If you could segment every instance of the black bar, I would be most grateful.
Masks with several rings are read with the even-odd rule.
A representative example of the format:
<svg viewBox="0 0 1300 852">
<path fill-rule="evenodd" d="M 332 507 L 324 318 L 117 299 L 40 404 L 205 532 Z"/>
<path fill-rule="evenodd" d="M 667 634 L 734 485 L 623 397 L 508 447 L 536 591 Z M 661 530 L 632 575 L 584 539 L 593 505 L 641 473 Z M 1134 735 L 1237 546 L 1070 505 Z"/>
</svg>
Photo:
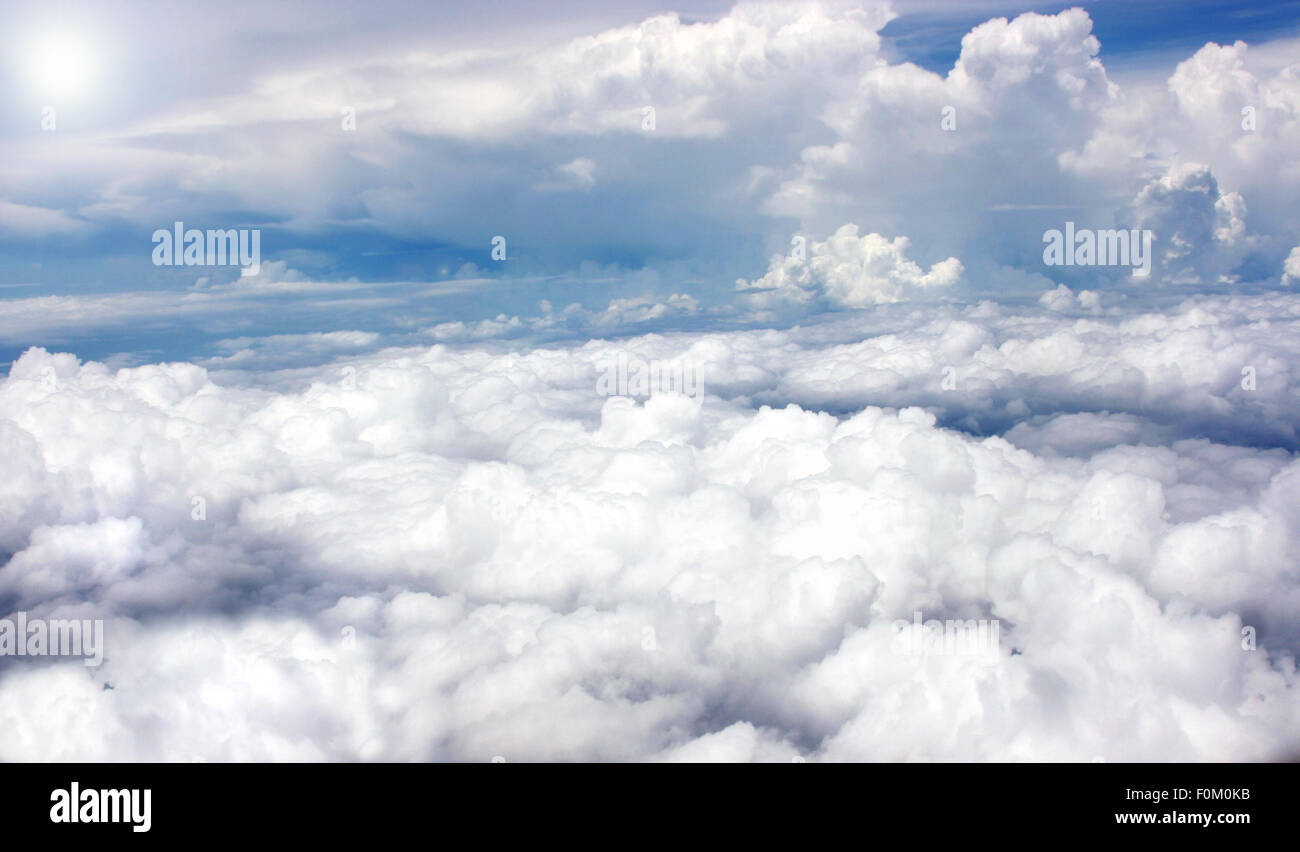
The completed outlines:
<svg viewBox="0 0 1300 852">
<path fill-rule="evenodd" d="M 1276 832 L 1290 828 L 1297 771 L 1296 764 L 787 764 L 760 766 L 379 764 L 9 764 L 0 771 L 0 810 L 7 830 L 58 840 L 90 840 L 111 835 L 127 843 L 187 839 L 251 839 L 268 836 L 299 840 L 394 839 L 406 832 L 443 846 L 462 830 L 492 845 L 512 836 L 535 844 L 557 832 L 619 844 L 659 836 L 680 842 L 700 829 L 720 837 L 750 833 L 819 836 L 833 829 L 865 842 L 889 827 L 929 840 L 937 836 L 1073 838 L 1083 836 L 1166 838 L 1178 843 L 1195 835 L 1227 842 L 1258 831 Z M 150 791 L 149 831 L 134 831 L 131 814 L 117 823 L 52 822 L 55 790 L 71 792 L 74 781 L 80 794 L 107 789 Z M 1249 822 L 1189 823 L 1192 814 L 1244 816 Z M 1118 823 L 1124 814 L 1154 814 L 1154 824 Z"/>
</svg>

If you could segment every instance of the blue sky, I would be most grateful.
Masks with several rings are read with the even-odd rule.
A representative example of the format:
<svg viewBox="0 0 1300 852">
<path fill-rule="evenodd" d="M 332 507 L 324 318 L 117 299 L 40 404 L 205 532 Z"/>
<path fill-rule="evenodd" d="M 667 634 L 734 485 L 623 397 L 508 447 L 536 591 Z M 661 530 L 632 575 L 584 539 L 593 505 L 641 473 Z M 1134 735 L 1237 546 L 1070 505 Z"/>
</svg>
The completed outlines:
<svg viewBox="0 0 1300 852">
<path fill-rule="evenodd" d="M 889 24 L 881 33 L 890 38 L 904 58 L 936 72 L 945 73 L 959 56 L 961 36 L 993 14 L 1014 15 L 1028 10 L 1050 15 L 1079 4 L 1087 10 L 1094 21 L 1094 32 L 1102 43 L 1106 66 L 1117 73 L 1132 67 L 1147 68 L 1156 63 L 1182 59 L 1207 42 L 1230 43 L 1240 39 L 1251 43 L 1300 35 L 1300 3 L 1289 0 L 1267 2 L 1199 0 L 1101 0 L 1092 3 L 940 4 L 928 12 L 921 3 Z"/>
</svg>

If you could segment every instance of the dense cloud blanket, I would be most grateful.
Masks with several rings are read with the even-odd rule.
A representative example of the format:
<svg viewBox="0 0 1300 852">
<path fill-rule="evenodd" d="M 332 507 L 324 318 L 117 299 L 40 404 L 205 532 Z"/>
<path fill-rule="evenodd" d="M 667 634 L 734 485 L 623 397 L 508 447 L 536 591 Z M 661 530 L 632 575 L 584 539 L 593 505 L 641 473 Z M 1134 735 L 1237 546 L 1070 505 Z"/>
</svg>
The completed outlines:
<svg viewBox="0 0 1300 852">
<path fill-rule="evenodd" d="M 1063 291 L 1033 307 L 934 307 L 833 315 L 794 329 L 679 333 L 568 345 L 448 344 L 383 351 L 317 367 L 212 376 L 199 366 L 175 363 L 116 369 L 32 348 L 0 386 L 0 549 L 0 610 L 106 620 L 104 663 L 0 659 L 0 759 L 758 760 L 1226 760 L 1287 757 L 1299 746 L 1300 462 L 1295 459 L 1300 298 L 1284 295 L 1210 297 L 1122 313 Z M 684 362 L 700 373 L 701 392 L 634 397 L 597 394 L 603 369 L 625 363 Z M 996 624 L 996 638 L 975 650 L 907 645 L 914 619 Z"/>
</svg>

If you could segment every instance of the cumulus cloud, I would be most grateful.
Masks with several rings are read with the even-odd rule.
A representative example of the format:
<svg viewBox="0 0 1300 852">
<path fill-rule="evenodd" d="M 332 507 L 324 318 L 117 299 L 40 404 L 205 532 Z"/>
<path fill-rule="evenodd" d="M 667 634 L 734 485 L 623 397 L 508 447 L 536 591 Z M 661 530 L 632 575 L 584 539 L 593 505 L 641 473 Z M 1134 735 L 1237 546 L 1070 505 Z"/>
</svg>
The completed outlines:
<svg viewBox="0 0 1300 852">
<path fill-rule="evenodd" d="M 1077 294 L 1064 284 L 1060 284 L 1053 290 L 1047 291 L 1040 296 L 1039 303 L 1046 308 L 1053 311 L 1066 311 L 1077 308 L 1093 310 L 1100 307 L 1100 295 L 1093 291 L 1082 291 Z"/>
<path fill-rule="evenodd" d="M 1291 250 L 1285 261 L 1283 272 L 1283 284 L 1288 285 L 1300 280 L 1300 245 Z"/>
<path fill-rule="evenodd" d="M 1114 227 L 1113 210 L 1134 204 L 1171 207 L 1157 236 L 1157 251 L 1169 258 L 1169 283 L 1216 282 L 1257 251 L 1281 258 L 1279 242 L 1300 227 L 1295 155 L 1286 142 L 1300 125 L 1300 78 L 1294 65 L 1271 71 L 1249 68 L 1246 45 L 1209 45 L 1178 66 L 1162 87 L 1138 82 L 1123 88 L 1108 77 L 1088 13 L 1074 8 L 1055 15 L 1028 14 L 985 22 L 963 37 L 961 55 L 946 76 L 905 64 L 879 64 L 863 72 L 853 95 L 829 102 L 822 116 L 833 138 L 804 148 L 765 201 L 769 213 L 796 217 L 803 227 L 823 231 L 848 220 L 869 229 L 907 233 L 920 245 L 1007 265 L 1021 265 L 1029 238 L 1080 214 L 1096 227 Z M 1253 235 L 1245 231 L 1248 204 Z"/>
<path fill-rule="evenodd" d="M 1275 757 L 1296 748 L 1296 556 L 1300 475 L 1294 455 L 1300 303 L 1281 295 L 1227 298 L 1139 311 L 1062 304 L 1041 310 L 894 304 L 789 330 L 701 331 L 555 346 L 407 348 L 230 385 L 189 364 L 114 369 L 37 349 L 23 355 L 0 387 L 0 427 L 10 451 L 0 462 L 3 609 L 107 619 L 104 665 L 0 661 L 5 759 L 418 759 L 895 760 L 899 759 L 1228 760 Z M 619 356 L 686 360 L 700 368 L 708 396 L 600 397 L 599 365 Z M 975 658 L 899 653 L 897 622 L 933 618 L 999 620 L 1002 639 L 993 653 Z M 362 344 L 349 338 L 276 341 L 282 346 Z"/>
<path fill-rule="evenodd" d="M 769 98 L 791 100 L 797 83 L 836 79 L 835 71 L 873 61 L 881 47 L 878 31 L 895 16 L 885 3 L 858 4 L 838 2 L 759 3 L 740 3 L 716 21 L 684 22 L 677 13 L 659 14 L 634 24 L 524 51 L 467 50 L 433 55 L 415 50 L 397 59 L 368 57 L 347 67 L 278 75 L 261 85 L 252 112 L 242 111 L 240 121 L 302 119 L 340 103 L 352 103 L 372 120 L 411 131 L 471 139 L 496 139 L 526 130 L 559 133 L 643 132 L 646 106 L 654 107 L 654 131 L 670 137 L 713 137 L 762 109 Z M 172 118 L 146 132 L 201 130 L 226 117 L 207 111 Z M 231 102 L 223 108 L 245 110 L 248 102 Z"/>
<path fill-rule="evenodd" d="M 836 305 L 858 308 L 876 304 L 899 301 L 905 292 L 921 289 L 948 287 L 958 282 L 964 270 L 960 261 L 952 257 L 934 264 L 928 272 L 906 256 L 911 245 L 907 237 L 897 237 L 892 241 L 874 232 L 858 237 L 858 226 L 850 223 L 841 227 L 825 241 L 813 243 L 809 250 L 803 237 L 797 237 L 797 249 L 790 254 L 773 258 L 765 275 L 754 281 L 737 281 L 737 289 L 746 291 L 755 304 L 766 306 L 783 302 L 805 302 L 820 296 Z"/>
<path fill-rule="evenodd" d="M 805 227 L 824 229 L 848 220 L 924 236 L 926 245 L 938 241 L 945 232 L 961 234 L 966 245 L 1005 245 L 992 228 L 980 231 L 989 206 L 1059 204 L 1066 196 L 1086 201 L 1097 197 L 1096 189 L 1069 180 L 1057 164 L 1056 155 L 1089 136 L 1101 110 L 1116 98 L 1116 89 L 1098 58 L 1099 43 L 1091 33 L 1091 20 L 1082 9 L 1071 9 L 1054 16 L 1024 14 L 1012 20 L 996 19 L 979 25 L 963 38 L 961 55 L 946 77 L 908 64 L 878 64 L 861 75 L 855 92 L 829 104 L 823 115 L 835 139 L 807 147 L 766 204 L 770 212 L 797 216 Z"/>
<path fill-rule="evenodd" d="M 1145 186 L 1122 216 L 1123 223 L 1152 231 L 1157 249 L 1154 261 L 1155 273 L 1170 283 L 1189 283 L 1204 280 L 1215 282 L 1227 275 L 1239 263 L 1251 244 L 1245 233 L 1246 206 L 1240 194 L 1234 192 L 1222 193 L 1208 167 L 1200 164 L 1184 164 L 1172 168 L 1164 175 Z"/>
</svg>

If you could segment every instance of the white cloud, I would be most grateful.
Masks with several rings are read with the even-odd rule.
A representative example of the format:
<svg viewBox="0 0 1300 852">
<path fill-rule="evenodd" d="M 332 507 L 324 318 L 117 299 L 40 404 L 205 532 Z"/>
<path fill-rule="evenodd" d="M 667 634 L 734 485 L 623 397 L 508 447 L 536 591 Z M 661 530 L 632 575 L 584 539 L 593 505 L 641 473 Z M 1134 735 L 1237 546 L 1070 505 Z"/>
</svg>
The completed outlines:
<svg viewBox="0 0 1300 852">
<path fill-rule="evenodd" d="M 861 67 L 875 60 L 882 42 L 877 33 L 894 15 L 885 3 L 856 4 L 839 2 L 758 3 L 741 3 L 715 21 L 685 22 L 675 13 L 656 15 L 634 24 L 527 50 L 472 49 L 433 53 L 411 50 L 394 59 L 390 50 L 378 56 L 363 56 L 348 65 L 280 72 L 260 79 L 254 91 L 139 127 L 140 134 L 197 132 L 223 126 L 306 120 L 338 116 L 340 103 L 350 105 L 357 111 L 359 131 L 366 120 L 386 128 L 468 139 L 499 139 L 525 130 L 558 133 L 642 133 L 643 107 L 655 107 L 655 132 L 670 137 L 714 137 L 727 131 L 737 119 L 749 120 L 772 96 L 787 101 L 801 84 L 813 84 L 846 67 Z"/>
<path fill-rule="evenodd" d="M 249 209 L 284 228 L 289 242 L 338 227 L 458 246 L 470 260 L 485 234 L 526 233 L 535 256 L 575 264 L 592 244 L 648 255 L 653 245 L 704 266 L 718 260 L 727 235 L 760 233 L 769 246 L 788 241 L 790 230 L 824 235 L 851 221 L 864 233 L 907 234 L 919 254 L 961 257 L 969 271 L 1024 265 L 1044 228 L 1060 227 L 1070 208 L 1109 228 L 1114 211 L 1166 176 L 1202 163 L 1222 189 L 1226 219 L 1248 224 L 1230 251 L 1190 252 L 1173 269 L 1176 282 L 1244 274 L 1258 277 L 1281 261 L 1300 230 L 1300 165 L 1292 144 L 1300 128 L 1300 71 L 1275 45 L 1207 44 L 1158 81 L 1119 86 L 1107 73 L 1091 20 L 1082 9 L 987 20 L 963 36 L 960 57 L 947 75 L 886 59 L 879 32 L 894 16 L 885 4 L 742 3 L 716 19 L 692 22 L 672 13 L 562 41 L 464 49 L 343 52 L 318 61 L 259 64 L 252 80 L 217 98 L 185 100 L 187 111 L 148 116 L 96 136 L 93 156 L 70 135 L 41 146 L 14 142 L 7 149 L 5 180 L 23 199 L 50 191 L 40 174 L 67 175 L 79 203 L 51 213 L 60 222 L 153 229 L 174 219 Z M 747 245 L 722 280 L 753 276 Z M 356 109 L 357 130 L 340 129 L 340 108 Z"/>
<path fill-rule="evenodd" d="M 1291 250 L 1284 263 L 1282 284 L 1289 285 L 1300 280 L 1300 245 Z"/>
<path fill-rule="evenodd" d="M 25 238 L 48 235 L 84 235 L 94 230 L 94 226 L 88 222 L 76 219 L 60 211 L 36 206 L 19 204 L 0 199 L 0 230 Z"/>
<path fill-rule="evenodd" d="M 1164 279 L 1173 283 L 1190 283 L 1204 280 L 1214 282 L 1224 276 L 1240 262 L 1252 242 L 1245 235 L 1246 207 L 1241 195 L 1234 192 L 1222 193 L 1207 166 L 1189 163 L 1173 167 L 1164 175 L 1146 185 L 1123 214 L 1124 224 L 1153 231 L 1156 254 L 1154 266 Z"/>
<path fill-rule="evenodd" d="M 559 171 L 566 176 L 580 188 L 589 188 L 595 184 L 596 180 L 595 176 L 596 166 L 595 162 L 588 158 L 577 158 L 559 167 Z"/>
<path fill-rule="evenodd" d="M 12 555 L 0 576 L 0 594 L 12 609 L 107 618 L 104 665 L 5 663 L 0 672 L 5 759 L 553 759 L 772 760 L 923 759 L 1247 759 L 1283 756 L 1298 746 L 1294 567 L 1300 475 L 1294 455 L 1300 306 L 1290 294 L 1205 300 L 1166 310 L 899 305 L 832 316 L 790 331 L 691 332 L 569 345 L 390 350 L 240 385 L 218 384 L 200 367 L 168 363 L 118 370 L 32 349 L 0 386 L 0 430 L 10 451 L 0 461 L 0 544 Z M 627 351 L 643 358 L 680 358 L 700 364 L 708 397 L 600 398 L 597 364 Z M 898 654 L 893 623 L 925 616 L 999 619 L 1003 644 L 987 659 Z M 955 431 L 1002 420 L 1010 440 Z M 267 344 L 346 346 L 367 341 L 345 336 Z M 1259 651 L 1242 650 L 1242 627 L 1258 630 Z M 1255 367 L 1257 387 L 1243 388 L 1241 366 Z"/>
<path fill-rule="evenodd" d="M 960 280 L 964 270 L 960 261 L 952 257 L 933 264 L 928 272 L 907 257 L 910 241 L 905 237 L 888 239 L 874 232 L 858 237 L 858 226 L 850 223 L 842 226 L 826 240 L 802 246 L 800 252 L 772 258 L 767 273 L 756 281 L 737 281 L 737 289 L 750 292 L 751 300 L 762 306 L 791 302 L 805 302 L 820 295 L 836 305 L 856 307 L 899 301 L 905 293 L 919 289 L 949 287 Z"/>
<path fill-rule="evenodd" d="M 1079 308 L 1093 310 L 1100 308 L 1100 297 L 1095 291 L 1082 291 L 1076 294 L 1064 284 L 1060 284 L 1055 289 L 1044 292 L 1038 301 L 1042 306 L 1053 311 L 1067 311 Z"/>
</svg>

